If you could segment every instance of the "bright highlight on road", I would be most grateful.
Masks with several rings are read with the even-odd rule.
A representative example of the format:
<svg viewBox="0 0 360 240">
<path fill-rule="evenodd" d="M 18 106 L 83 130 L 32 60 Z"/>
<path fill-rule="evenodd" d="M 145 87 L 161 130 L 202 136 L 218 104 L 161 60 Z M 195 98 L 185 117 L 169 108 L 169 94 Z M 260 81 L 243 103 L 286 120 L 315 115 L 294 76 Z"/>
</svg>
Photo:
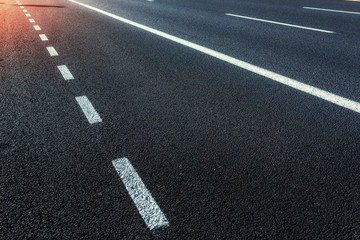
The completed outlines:
<svg viewBox="0 0 360 240">
<path fill-rule="evenodd" d="M 120 177 L 131 197 L 144 221 L 149 229 L 153 230 L 163 226 L 168 226 L 169 223 L 164 214 L 150 193 L 130 162 L 127 158 L 118 158 L 120 159 L 113 160 L 112 163 L 115 169 Z"/>
<path fill-rule="evenodd" d="M 269 23 L 280 25 L 297 28 L 309 30 L 321 32 L 326 33 L 335 33 L 335 32 L 327 30 L 318 29 L 309 27 L 307 27 L 296 25 L 284 23 L 273 21 L 261 19 L 244 16 L 228 13 L 227 13 L 224 15 L 240 18 L 251 20 L 252 20 Z"/>
<path fill-rule="evenodd" d="M 318 88 L 281 75 L 276 73 L 254 65 L 205 47 L 174 36 L 155 29 L 118 16 L 100 9 L 93 7 L 89 5 L 72 0 L 69 1 L 77 4 L 125 23 L 172 41 L 188 47 L 206 54 L 236 66 L 272 80 L 298 90 L 332 103 L 345 108 L 349 109 L 358 113 L 360 113 L 360 103 L 340 96 Z"/>
</svg>

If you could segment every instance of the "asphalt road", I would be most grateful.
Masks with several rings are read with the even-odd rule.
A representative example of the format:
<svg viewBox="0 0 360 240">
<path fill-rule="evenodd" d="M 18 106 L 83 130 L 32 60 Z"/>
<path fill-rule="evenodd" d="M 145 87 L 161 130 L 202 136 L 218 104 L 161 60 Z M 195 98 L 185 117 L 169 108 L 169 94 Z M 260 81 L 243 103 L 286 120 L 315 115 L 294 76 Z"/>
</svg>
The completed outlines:
<svg viewBox="0 0 360 240">
<path fill-rule="evenodd" d="M 360 2 L 333 0 L 197 0 L 109 0 L 105 1 L 87 0 L 72 1 L 58 0 L 6 0 L 0 3 L 0 239 L 360 239 L 360 61 Z M 113 160 L 128 158 L 138 175 L 127 168 L 123 172 L 115 167 Z M 166 220 L 161 223 L 155 221 L 159 211 Z M 303 7 L 348 11 L 353 12 L 337 12 Z M 86 96 L 88 103 L 79 103 L 80 96 Z M 322 91 L 334 94 L 327 98 L 321 95 Z M 57 66 L 66 66 L 67 72 L 61 72 Z M 304 84 L 295 88 L 291 81 Z M 281 83 L 273 78 L 291 80 Z M 251 71 L 246 63 L 256 67 Z"/>
</svg>

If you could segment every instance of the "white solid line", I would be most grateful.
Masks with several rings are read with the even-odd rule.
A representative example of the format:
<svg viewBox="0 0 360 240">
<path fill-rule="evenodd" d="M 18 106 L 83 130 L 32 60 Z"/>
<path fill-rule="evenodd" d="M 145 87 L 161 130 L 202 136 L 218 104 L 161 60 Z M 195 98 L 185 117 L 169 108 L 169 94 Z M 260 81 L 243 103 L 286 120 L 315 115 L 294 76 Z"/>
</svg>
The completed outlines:
<svg viewBox="0 0 360 240">
<path fill-rule="evenodd" d="M 359 15 L 360 13 L 360 12 L 356 12 L 346 11 L 340 10 L 326 9 L 320 8 L 306 7 L 302 7 L 305 9 L 315 10 L 324 11 L 334 12 L 343 13 L 351 14 L 355 14 Z"/>
<path fill-rule="evenodd" d="M 152 196 L 130 162 L 127 158 L 118 158 L 120 159 L 113 160 L 112 163 L 130 195 L 138 210 L 143 219 L 150 230 L 156 229 L 163 226 L 168 226 L 169 223 L 164 214 Z"/>
<path fill-rule="evenodd" d="M 75 78 L 73 76 L 67 67 L 66 65 L 61 65 L 57 66 L 57 67 L 61 73 L 64 79 L 67 80 L 71 80 Z"/>
<path fill-rule="evenodd" d="M 35 20 L 33 19 L 29 19 L 30 24 L 31 23 L 35 23 Z"/>
<path fill-rule="evenodd" d="M 28 11 L 24 9 L 23 12 L 27 12 Z"/>
<path fill-rule="evenodd" d="M 25 13 L 26 17 L 31 17 L 31 15 L 27 13 L 26 15 Z"/>
<path fill-rule="evenodd" d="M 76 100 L 80 106 L 88 121 L 91 124 L 102 122 L 102 120 L 98 113 L 97 113 L 95 109 L 91 103 L 86 96 L 78 96 L 80 97 L 75 97 Z"/>
<path fill-rule="evenodd" d="M 115 15 L 88 5 L 72 0 L 68 0 L 85 7 L 123 22 L 138 28 L 162 37 L 206 54 L 254 73 L 298 90 L 309 94 L 342 107 L 349 109 L 356 112 L 360 113 L 360 103 L 354 101 L 329 92 L 298 81 L 265 69 L 254 65 L 224 54 L 202 46 L 188 41 L 163 32 Z"/>
<path fill-rule="evenodd" d="M 328 33 L 333 33 L 335 32 L 331 31 L 319 29 L 308 27 L 307 27 L 296 25 L 284 23 L 273 21 L 261 19 L 244 16 L 228 13 L 224 14 L 226 15 L 241 18 L 258 21 L 269 23 L 277 24 L 280 25 L 292 27 L 309 30 L 321 32 Z"/>
<path fill-rule="evenodd" d="M 59 56 L 57 52 L 54 47 L 50 46 L 51 47 L 46 47 L 51 57 L 52 56 Z"/>
<path fill-rule="evenodd" d="M 42 41 L 48 41 L 48 39 L 46 35 L 44 34 L 39 34 L 39 38 L 40 37 Z"/>
</svg>

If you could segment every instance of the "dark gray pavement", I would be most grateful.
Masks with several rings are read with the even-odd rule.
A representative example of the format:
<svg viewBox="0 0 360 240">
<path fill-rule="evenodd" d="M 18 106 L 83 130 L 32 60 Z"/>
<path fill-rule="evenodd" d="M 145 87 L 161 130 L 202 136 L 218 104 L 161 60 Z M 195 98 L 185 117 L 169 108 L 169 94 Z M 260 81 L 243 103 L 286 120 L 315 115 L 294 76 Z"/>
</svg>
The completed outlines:
<svg viewBox="0 0 360 240">
<path fill-rule="evenodd" d="M 270 80 L 67 1 L 20 1 L 43 30 L 36 31 L 15 1 L 11 0 L 0 5 L 0 239 L 360 239 L 360 147 L 360 114 Z M 359 102 L 360 16 L 307 10 L 303 6 L 337 9 L 360 12 L 360 3 L 340 1 L 204 1 L 157 0 L 150 2 L 137 0 L 113 1 L 86 0 L 82 2 L 286 76 Z M 149 231 L 110 161 L 127 156 L 169 221 L 169 226 Z M 334 35 L 224 16 L 229 13 L 335 31 Z M 90 125 L 74 98 L 85 94 L 103 119 L 102 123 Z M 76 79 L 65 82 L 56 66 L 65 64 Z M 46 46 L 54 46 L 60 56 L 50 57 Z M 49 41 L 41 42 L 39 33 L 45 33 Z"/>
</svg>

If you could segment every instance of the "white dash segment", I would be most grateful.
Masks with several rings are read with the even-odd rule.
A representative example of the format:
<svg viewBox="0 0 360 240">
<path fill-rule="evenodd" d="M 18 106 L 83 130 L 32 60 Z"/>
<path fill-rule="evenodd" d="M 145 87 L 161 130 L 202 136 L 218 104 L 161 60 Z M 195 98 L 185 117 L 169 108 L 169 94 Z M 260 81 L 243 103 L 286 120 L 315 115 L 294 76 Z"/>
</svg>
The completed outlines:
<svg viewBox="0 0 360 240">
<path fill-rule="evenodd" d="M 224 15 L 240 18 L 257 21 L 269 23 L 280 25 L 297 28 L 308 30 L 316 31 L 326 33 L 336 33 L 332 31 L 319 29 L 315 28 L 307 27 L 296 25 L 279 22 L 262 19 L 250 17 L 239 15 L 228 13 L 227 13 Z"/>
<path fill-rule="evenodd" d="M 43 41 L 48 41 L 48 39 L 46 35 L 44 34 L 39 34 L 40 39 Z"/>
<path fill-rule="evenodd" d="M 35 25 L 33 26 L 35 30 L 40 31 L 42 29 L 37 25 Z"/>
<path fill-rule="evenodd" d="M 360 12 L 356 12 L 348 11 L 341 10 L 327 9 L 321 8 L 307 7 L 303 7 L 304 9 L 315 10 L 322 11 L 335 12 L 340 13 L 353 14 L 360 15 Z"/>
<path fill-rule="evenodd" d="M 31 15 L 27 13 L 27 14 L 24 15 L 27 17 L 31 17 Z"/>
<path fill-rule="evenodd" d="M 91 103 L 86 96 L 80 96 L 75 98 L 89 122 L 91 124 L 102 122 L 102 120 L 98 113 L 97 113 L 95 109 Z"/>
<path fill-rule="evenodd" d="M 25 9 L 22 11 L 25 13 L 28 11 Z"/>
<path fill-rule="evenodd" d="M 24 7 L 25 6 L 21 6 L 19 7 L 23 9 Z"/>
<path fill-rule="evenodd" d="M 71 80 L 75 78 L 73 76 L 67 67 L 66 65 L 61 65 L 57 66 L 57 67 L 61 73 L 64 79 L 67 80 Z"/>
<path fill-rule="evenodd" d="M 163 226 L 168 226 L 169 223 L 164 214 L 150 193 L 130 162 L 127 158 L 118 158 L 120 159 L 113 160 L 112 163 L 130 195 L 138 210 L 143 219 L 150 230 L 156 229 Z"/>
<path fill-rule="evenodd" d="M 69 0 L 69 1 L 77 4 L 100 13 L 130 25 L 151 33 L 177 43 L 203 53 L 228 63 L 236 66 L 245 70 L 252 72 L 269 79 L 303 92 L 319 98 L 337 105 L 350 110 L 360 113 L 360 103 L 352 100 L 332 93 L 310 85 L 301 82 L 263 68 L 244 61 L 238 59 L 189 41 L 183 39 L 135 22 L 105 11 L 91 6 L 83 3 L 78 2 L 74 0 Z"/>
<path fill-rule="evenodd" d="M 30 24 L 31 23 L 35 23 L 35 20 L 33 19 L 29 19 Z"/>
<path fill-rule="evenodd" d="M 52 56 L 59 56 L 57 52 L 54 47 L 50 46 L 51 47 L 46 47 L 51 57 Z"/>
</svg>

